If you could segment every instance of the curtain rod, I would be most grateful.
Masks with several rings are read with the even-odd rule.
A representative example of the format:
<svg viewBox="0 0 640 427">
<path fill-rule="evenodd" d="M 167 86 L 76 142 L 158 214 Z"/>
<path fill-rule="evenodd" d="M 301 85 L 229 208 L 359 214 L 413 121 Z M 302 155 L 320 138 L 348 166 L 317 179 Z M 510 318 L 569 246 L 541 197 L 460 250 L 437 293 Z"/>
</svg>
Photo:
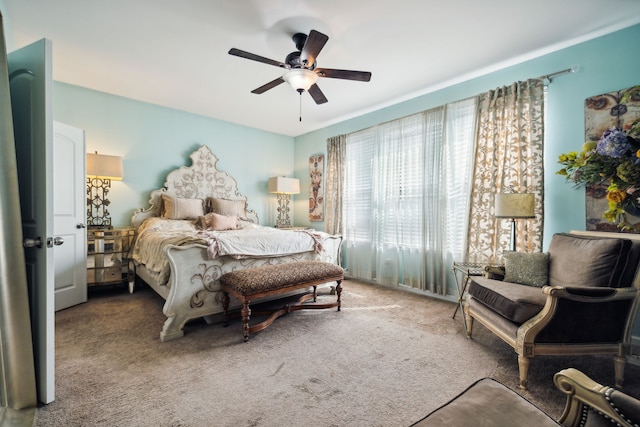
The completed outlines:
<svg viewBox="0 0 640 427">
<path fill-rule="evenodd" d="M 552 78 L 557 77 L 557 76 L 569 73 L 574 73 L 578 71 L 580 66 L 576 64 L 569 68 L 559 71 L 538 77 L 538 79 L 545 81 L 546 80 L 545 84 L 549 84 L 552 82 Z"/>
</svg>

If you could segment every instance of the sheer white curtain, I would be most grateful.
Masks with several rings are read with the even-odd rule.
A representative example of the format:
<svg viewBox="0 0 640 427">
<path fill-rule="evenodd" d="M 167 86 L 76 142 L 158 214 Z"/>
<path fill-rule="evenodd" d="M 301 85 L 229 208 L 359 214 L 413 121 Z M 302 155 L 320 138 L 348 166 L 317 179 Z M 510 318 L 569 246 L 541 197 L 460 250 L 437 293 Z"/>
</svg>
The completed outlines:
<svg viewBox="0 0 640 427">
<path fill-rule="evenodd" d="M 402 285 L 441 294 L 447 294 L 449 272 L 452 260 L 459 257 L 464 250 L 472 165 L 475 122 L 475 98 L 409 116 L 347 135 L 346 146 L 344 205 L 344 228 L 346 263 L 350 275 L 393 286 Z"/>
</svg>

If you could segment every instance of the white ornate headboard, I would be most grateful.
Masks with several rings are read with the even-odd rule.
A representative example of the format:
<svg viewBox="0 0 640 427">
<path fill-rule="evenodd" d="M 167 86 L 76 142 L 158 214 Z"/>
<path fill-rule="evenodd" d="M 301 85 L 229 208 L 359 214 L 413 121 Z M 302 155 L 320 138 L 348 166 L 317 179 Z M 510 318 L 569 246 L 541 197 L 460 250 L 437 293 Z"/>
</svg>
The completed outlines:
<svg viewBox="0 0 640 427">
<path fill-rule="evenodd" d="M 131 223 L 136 229 L 145 219 L 156 216 L 160 216 L 161 202 L 161 194 L 169 193 L 182 198 L 196 198 L 204 200 L 209 197 L 231 200 L 241 200 L 245 202 L 245 211 L 247 219 L 257 224 L 258 218 L 256 212 L 247 208 L 247 198 L 239 193 L 237 187 L 237 182 L 225 172 L 217 170 L 216 165 L 218 159 L 207 146 L 203 145 L 190 155 L 192 166 L 183 166 L 169 173 L 162 189 L 152 191 L 149 202 L 150 207 L 146 209 L 141 209 L 134 212 Z"/>
</svg>

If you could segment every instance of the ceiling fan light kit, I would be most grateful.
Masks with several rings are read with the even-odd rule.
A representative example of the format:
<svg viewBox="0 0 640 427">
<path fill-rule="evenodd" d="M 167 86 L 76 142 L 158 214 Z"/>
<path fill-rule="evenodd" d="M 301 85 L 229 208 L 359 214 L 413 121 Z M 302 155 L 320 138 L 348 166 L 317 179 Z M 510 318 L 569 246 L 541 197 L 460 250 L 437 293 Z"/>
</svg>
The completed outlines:
<svg viewBox="0 0 640 427">
<path fill-rule="evenodd" d="M 284 62 L 277 61 L 235 48 L 230 49 L 228 54 L 287 69 L 283 75 L 253 90 L 253 94 L 261 94 L 277 86 L 286 81 L 291 87 L 299 93 L 308 92 L 316 104 L 322 104 L 328 101 L 316 83 L 319 77 L 369 82 L 371 77 L 371 72 L 322 68 L 316 68 L 316 58 L 328 40 L 328 36 L 312 29 L 308 36 L 302 33 L 295 33 L 292 38 L 297 50 L 288 54 Z"/>
<path fill-rule="evenodd" d="M 315 84 L 318 78 L 318 75 L 312 71 L 307 69 L 301 68 L 299 69 L 293 69 L 288 71 L 283 75 L 283 79 L 295 90 L 301 93 L 304 91 L 308 91 L 311 86 Z"/>
</svg>

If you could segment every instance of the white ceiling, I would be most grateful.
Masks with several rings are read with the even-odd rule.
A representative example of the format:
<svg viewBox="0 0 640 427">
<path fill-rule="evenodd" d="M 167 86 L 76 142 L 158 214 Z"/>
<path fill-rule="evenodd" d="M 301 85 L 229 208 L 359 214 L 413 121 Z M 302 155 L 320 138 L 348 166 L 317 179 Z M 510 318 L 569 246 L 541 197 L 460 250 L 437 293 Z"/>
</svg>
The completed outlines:
<svg viewBox="0 0 640 427">
<path fill-rule="evenodd" d="M 53 71 L 55 80 L 286 135 L 295 136 L 426 93 L 436 88 L 475 76 L 640 22 L 640 0 L 313 0 L 4 0 L 5 29 L 9 52 L 45 37 L 53 41 Z M 302 98 L 285 83 L 258 96 L 250 91 L 282 75 L 284 69 L 229 55 L 228 50 L 233 47 L 279 61 L 296 48 L 290 36 L 296 32 L 308 33 L 311 28 L 329 35 L 329 40 L 318 56 L 318 67 L 371 71 L 373 77 L 369 83 L 324 78 L 317 81 L 329 102 L 317 106 L 306 92 Z M 302 122 L 298 121 L 301 100 Z"/>
</svg>

